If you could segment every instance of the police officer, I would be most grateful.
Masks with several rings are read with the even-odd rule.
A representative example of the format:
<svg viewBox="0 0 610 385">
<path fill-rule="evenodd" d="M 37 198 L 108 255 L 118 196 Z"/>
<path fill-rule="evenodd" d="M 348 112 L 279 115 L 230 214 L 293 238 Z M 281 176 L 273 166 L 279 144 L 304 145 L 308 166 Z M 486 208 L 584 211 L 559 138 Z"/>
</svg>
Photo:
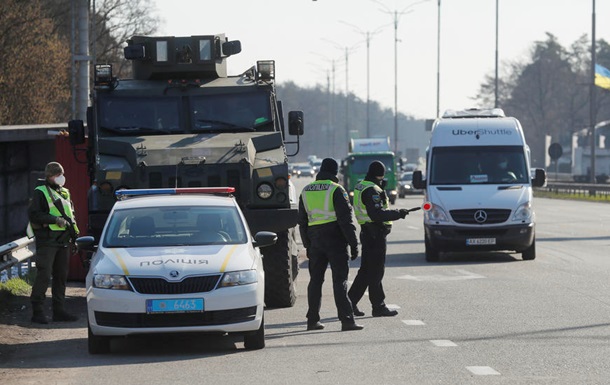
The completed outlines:
<svg viewBox="0 0 610 385">
<path fill-rule="evenodd" d="M 346 192 L 342 186 L 337 183 L 338 164 L 333 158 L 325 158 L 321 164 L 320 171 L 317 175 L 316 180 L 304 188 L 299 200 L 298 224 L 303 244 L 306 249 L 309 262 L 310 281 L 308 287 L 308 297 L 307 330 L 321 330 L 325 327 L 320 321 L 320 314 L 322 291 L 325 273 L 329 264 L 331 268 L 335 303 L 342 326 L 341 331 L 360 330 L 364 327 L 355 323 L 352 306 L 347 294 L 347 282 L 349 270 L 349 256 L 347 250 L 349 244 L 352 261 L 358 256 L 358 242 L 352 209 Z"/>
<path fill-rule="evenodd" d="M 65 294 L 69 263 L 71 241 L 78 233 L 69 191 L 63 187 L 65 179 L 63 166 L 56 162 L 49 162 L 45 168 L 45 183 L 34 190 L 28 213 L 30 222 L 28 230 L 28 236 L 34 235 L 36 242 L 36 276 L 30 297 L 33 314 L 31 321 L 35 323 L 47 324 L 48 320 L 45 314 L 43 306 L 48 286 L 52 277 L 52 297 L 53 321 L 75 321 L 79 318 L 65 311 Z"/>
<path fill-rule="evenodd" d="M 385 303 L 385 295 L 382 284 L 385 269 L 386 249 L 386 236 L 391 232 L 392 220 L 405 218 L 409 211 L 405 209 L 396 210 L 388 209 L 388 199 L 384 189 L 385 165 L 381 162 L 375 161 L 370 164 L 365 179 L 355 186 L 354 195 L 354 208 L 357 220 L 361 227 L 360 240 L 362 247 L 362 254 L 361 265 L 349 291 L 349 297 L 352 303 L 355 316 L 363 316 L 364 312 L 360 311 L 357 305 L 368 287 L 370 301 L 372 305 L 372 313 L 373 317 L 388 316 L 394 316 L 398 314 L 396 310 L 390 310 Z"/>
</svg>

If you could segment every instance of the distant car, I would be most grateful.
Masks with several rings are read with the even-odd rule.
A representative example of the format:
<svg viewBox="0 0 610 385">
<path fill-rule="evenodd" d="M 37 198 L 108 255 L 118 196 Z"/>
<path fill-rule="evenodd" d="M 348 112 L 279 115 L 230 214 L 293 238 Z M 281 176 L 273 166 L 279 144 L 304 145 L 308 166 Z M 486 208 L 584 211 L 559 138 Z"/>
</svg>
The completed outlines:
<svg viewBox="0 0 610 385">
<path fill-rule="evenodd" d="M 310 165 L 311 165 L 314 171 L 315 172 L 319 172 L 320 166 L 321 168 L 322 159 L 317 159 L 310 161 Z"/>
<path fill-rule="evenodd" d="M 419 194 L 423 193 L 423 190 L 415 189 L 412 183 L 413 175 L 413 171 L 409 171 L 401 174 L 400 180 L 398 182 L 398 192 L 399 198 L 403 198 L 407 195 L 414 194 Z"/>
<path fill-rule="evenodd" d="M 309 165 L 296 165 L 295 168 L 297 178 L 304 177 L 311 177 L 315 176 L 315 172 L 313 168 Z"/>
<path fill-rule="evenodd" d="M 88 324 L 88 349 L 91 354 L 109 353 L 111 337 L 141 334 L 199 332 L 240 334 L 244 336 L 245 349 L 260 349 L 265 346 L 264 323 L 264 273 L 260 248 L 276 243 L 277 235 L 271 232 L 259 232 L 252 238 L 243 214 L 232 193 L 235 188 L 203 188 L 128 190 L 117 192 L 118 200 L 111 211 L 98 244 L 92 236 L 78 238 L 76 243 L 79 250 L 95 251 L 86 277 Z"/>
</svg>

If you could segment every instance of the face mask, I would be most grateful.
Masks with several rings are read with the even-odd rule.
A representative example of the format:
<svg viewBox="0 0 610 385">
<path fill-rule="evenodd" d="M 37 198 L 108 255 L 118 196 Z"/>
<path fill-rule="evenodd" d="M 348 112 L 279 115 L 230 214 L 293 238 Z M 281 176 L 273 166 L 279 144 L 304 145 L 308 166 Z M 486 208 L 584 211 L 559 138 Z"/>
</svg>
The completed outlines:
<svg viewBox="0 0 610 385">
<path fill-rule="evenodd" d="M 64 185 L 66 180 L 64 175 L 61 175 L 55 178 L 55 183 L 61 187 L 65 186 Z"/>
</svg>

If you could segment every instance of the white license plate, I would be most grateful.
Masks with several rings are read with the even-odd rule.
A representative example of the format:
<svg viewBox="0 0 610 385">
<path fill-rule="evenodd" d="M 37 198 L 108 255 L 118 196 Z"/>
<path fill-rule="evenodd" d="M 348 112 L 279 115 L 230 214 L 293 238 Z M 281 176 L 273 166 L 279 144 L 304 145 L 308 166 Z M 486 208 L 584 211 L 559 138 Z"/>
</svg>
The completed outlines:
<svg viewBox="0 0 610 385">
<path fill-rule="evenodd" d="M 179 313 L 204 312 L 204 300 L 200 298 L 198 299 L 170 299 L 148 300 L 146 302 L 147 313 Z"/>
<path fill-rule="evenodd" d="M 496 238 L 473 238 L 469 239 L 466 239 L 466 245 L 495 245 L 496 243 Z"/>
</svg>

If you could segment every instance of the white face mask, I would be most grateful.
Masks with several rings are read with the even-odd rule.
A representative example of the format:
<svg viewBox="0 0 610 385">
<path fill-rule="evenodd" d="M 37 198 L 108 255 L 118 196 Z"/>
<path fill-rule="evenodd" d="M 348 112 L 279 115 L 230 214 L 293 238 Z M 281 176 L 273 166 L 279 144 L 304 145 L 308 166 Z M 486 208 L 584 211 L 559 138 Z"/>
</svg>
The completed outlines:
<svg viewBox="0 0 610 385">
<path fill-rule="evenodd" d="M 66 179 L 64 175 L 61 175 L 55 178 L 55 183 L 61 187 L 63 187 L 65 183 Z"/>
</svg>

